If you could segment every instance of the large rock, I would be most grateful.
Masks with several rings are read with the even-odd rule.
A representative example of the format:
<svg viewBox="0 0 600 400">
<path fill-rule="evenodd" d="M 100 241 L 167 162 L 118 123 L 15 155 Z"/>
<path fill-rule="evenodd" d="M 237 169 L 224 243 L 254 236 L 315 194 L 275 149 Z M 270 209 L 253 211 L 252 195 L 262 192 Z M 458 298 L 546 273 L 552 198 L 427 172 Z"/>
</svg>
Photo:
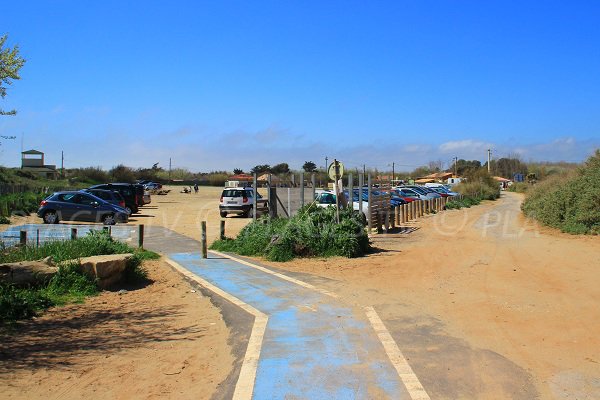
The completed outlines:
<svg viewBox="0 0 600 400">
<path fill-rule="evenodd" d="M 128 253 L 126 254 L 103 255 L 81 258 L 80 261 L 80 265 L 81 271 L 90 277 L 97 280 L 99 287 L 103 289 L 108 288 L 121 280 L 124 271 L 128 261 L 132 258 L 133 254 Z"/>
<path fill-rule="evenodd" d="M 47 282 L 57 273 L 58 267 L 54 266 L 50 258 L 36 261 L 26 261 L 0 264 L 0 281 L 10 283 L 19 286 L 35 285 Z"/>
</svg>

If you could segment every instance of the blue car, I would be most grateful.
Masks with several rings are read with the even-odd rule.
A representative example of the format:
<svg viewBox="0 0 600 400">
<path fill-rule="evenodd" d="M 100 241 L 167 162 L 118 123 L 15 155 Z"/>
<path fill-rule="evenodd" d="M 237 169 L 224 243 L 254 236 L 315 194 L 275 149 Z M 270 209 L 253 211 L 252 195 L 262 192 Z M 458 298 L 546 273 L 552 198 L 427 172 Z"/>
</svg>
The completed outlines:
<svg viewBox="0 0 600 400">
<path fill-rule="evenodd" d="M 37 212 L 38 217 L 42 218 L 45 224 L 54 224 L 65 221 L 100 222 L 106 225 L 113 225 L 119 222 L 127 223 L 129 215 L 125 209 L 101 199 L 89 193 L 74 191 L 63 191 L 54 193 L 41 202 L 40 207 Z"/>
</svg>

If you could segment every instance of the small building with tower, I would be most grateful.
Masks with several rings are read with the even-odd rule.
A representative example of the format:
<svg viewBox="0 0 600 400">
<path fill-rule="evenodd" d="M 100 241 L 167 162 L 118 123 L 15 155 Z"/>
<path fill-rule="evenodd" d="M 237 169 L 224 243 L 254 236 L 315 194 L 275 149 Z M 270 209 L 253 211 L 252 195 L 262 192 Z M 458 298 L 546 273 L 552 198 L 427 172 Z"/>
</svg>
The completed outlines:
<svg viewBox="0 0 600 400">
<path fill-rule="evenodd" d="M 57 179 L 59 175 L 59 171 L 56 169 L 56 165 L 45 164 L 44 153 L 40 151 L 32 149 L 33 150 L 22 151 L 22 161 L 21 170 L 29 172 L 38 177 L 48 179 Z"/>
</svg>

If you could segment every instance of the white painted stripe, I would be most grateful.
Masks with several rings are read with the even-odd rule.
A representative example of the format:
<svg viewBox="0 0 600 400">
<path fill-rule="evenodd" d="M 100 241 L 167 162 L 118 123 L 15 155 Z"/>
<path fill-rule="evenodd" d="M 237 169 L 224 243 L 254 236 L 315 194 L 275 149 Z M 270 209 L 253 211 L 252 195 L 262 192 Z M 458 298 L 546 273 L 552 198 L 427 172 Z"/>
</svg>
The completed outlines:
<svg viewBox="0 0 600 400">
<path fill-rule="evenodd" d="M 245 302 L 215 286 L 209 282 L 196 275 L 176 262 L 167 257 L 165 261 L 183 275 L 230 302 L 241 308 L 255 317 L 254 323 L 247 347 L 232 400 L 251 400 L 255 383 L 255 379 L 265 331 L 268 321 L 268 316 Z"/>
<path fill-rule="evenodd" d="M 249 262 L 217 251 L 211 250 L 210 252 L 216 255 L 230 259 L 237 262 L 251 267 L 271 275 L 275 276 L 279 278 L 309 289 L 313 290 L 325 295 L 329 296 L 333 298 L 340 298 L 336 293 L 331 292 L 324 289 L 318 288 L 310 284 L 288 276 L 258 265 Z"/>
<path fill-rule="evenodd" d="M 430 398 L 412 369 L 398 347 L 396 343 L 382 321 L 373 307 L 364 307 L 366 314 L 379 338 L 382 343 L 389 358 L 397 371 L 398 375 L 402 381 L 413 400 L 430 400 Z"/>
</svg>

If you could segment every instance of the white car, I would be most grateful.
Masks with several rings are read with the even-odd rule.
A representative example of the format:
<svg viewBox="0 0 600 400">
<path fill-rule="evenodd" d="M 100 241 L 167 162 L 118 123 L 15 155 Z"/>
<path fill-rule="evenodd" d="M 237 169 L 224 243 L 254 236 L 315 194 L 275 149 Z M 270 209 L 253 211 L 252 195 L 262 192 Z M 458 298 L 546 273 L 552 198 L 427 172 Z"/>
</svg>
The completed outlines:
<svg viewBox="0 0 600 400">
<path fill-rule="evenodd" d="M 220 198 L 219 208 L 220 216 L 225 217 L 229 214 L 238 214 L 247 217 L 251 217 L 254 215 L 253 204 L 253 189 L 246 187 L 229 187 L 224 189 Z M 267 200 L 264 200 L 261 195 L 257 191 L 257 215 L 268 212 L 268 207 Z"/>
</svg>

